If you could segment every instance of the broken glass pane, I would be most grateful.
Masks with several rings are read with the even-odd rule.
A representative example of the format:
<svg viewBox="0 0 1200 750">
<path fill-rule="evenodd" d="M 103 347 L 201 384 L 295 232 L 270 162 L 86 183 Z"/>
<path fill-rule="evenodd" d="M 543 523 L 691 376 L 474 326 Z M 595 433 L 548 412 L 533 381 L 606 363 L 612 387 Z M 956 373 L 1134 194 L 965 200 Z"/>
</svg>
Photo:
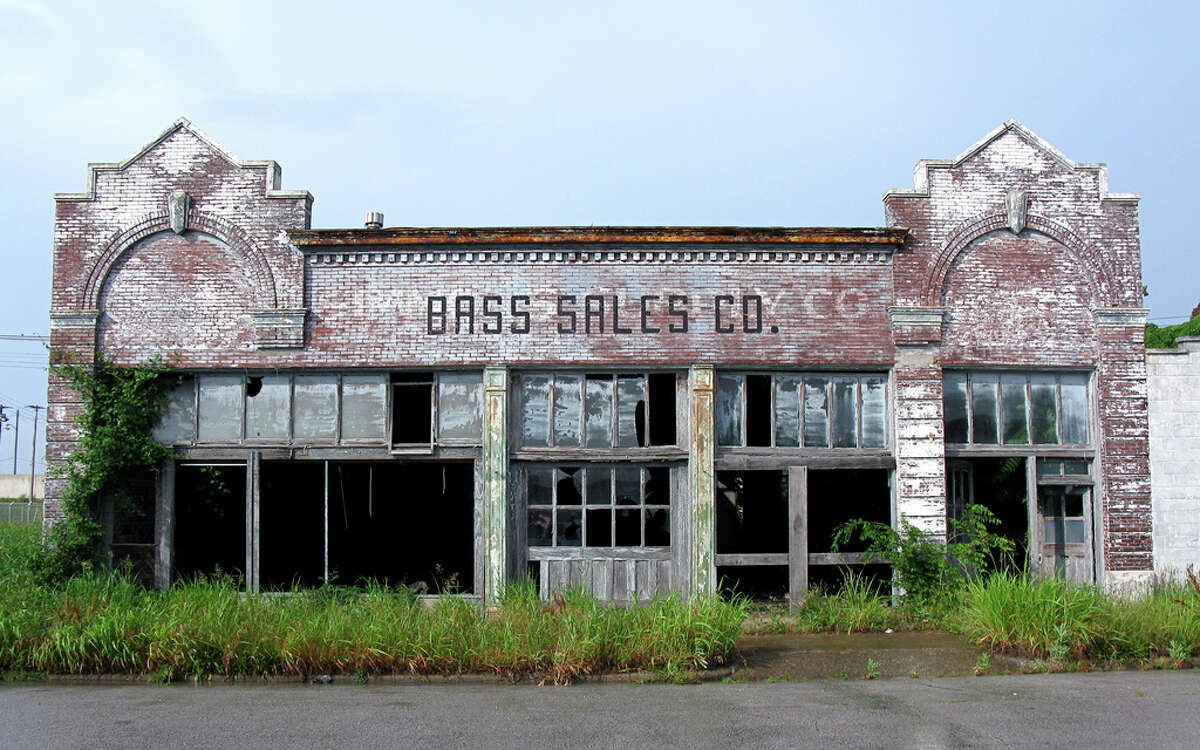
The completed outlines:
<svg viewBox="0 0 1200 750">
<path fill-rule="evenodd" d="M 208 443 L 217 442 L 237 442 L 241 440 L 243 411 L 243 377 L 239 375 L 204 375 L 198 377 L 199 391 L 199 441 Z"/>
<path fill-rule="evenodd" d="M 645 496 L 644 501 L 646 505 L 670 505 L 670 469 L 666 467 L 651 467 L 646 470 Z"/>
<path fill-rule="evenodd" d="M 583 478 L 583 471 L 578 467 L 560 467 L 555 470 L 556 494 L 556 504 L 560 506 L 577 506 L 582 504 Z"/>
<path fill-rule="evenodd" d="M 588 547 L 612 547 L 612 525 L 613 517 L 612 510 L 608 508 L 588 509 L 586 518 L 587 524 L 586 542 Z"/>
<path fill-rule="evenodd" d="M 612 423 L 613 409 L 613 380 L 611 376 L 595 376 L 589 375 L 586 379 L 585 408 L 586 414 L 586 448 L 613 448 L 613 427 Z"/>
<path fill-rule="evenodd" d="M 992 374 L 971 375 L 971 409 L 972 442 L 982 444 L 998 444 L 998 412 L 997 414 L 999 376 Z"/>
<path fill-rule="evenodd" d="M 1088 440 L 1088 421 L 1087 374 L 1064 374 L 1060 376 L 1062 440 L 1063 444 L 1086 444 Z"/>
<path fill-rule="evenodd" d="M 290 377 L 286 375 L 268 375 L 249 378 L 246 394 L 246 440 L 266 440 L 287 441 L 291 407 Z"/>
<path fill-rule="evenodd" d="M 1058 442 L 1056 399 L 1056 378 L 1052 375 L 1036 375 L 1030 375 L 1030 406 L 1033 443 L 1038 444 L 1050 444 Z"/>
<path fill-rule="evenodd" d="M 538 505 L 551 505 L 553 501 L 552 487 L 553 475 L 553 468 L 538 466 L 528 466 L 527 471 L 527 504 L 531 506 Z"/>
<path fill-rule="evenodd" d="M 159 421 L 153 431 L 153 438 L 159 442 L 169 444 L 179 442 L 190 442 L 194 440 L 195 418 L 196 409 L 195 400 L 195 380 L 191 377 L 183 377 L 168 393 L 162 408 Z"/>
<path fill-rule="evenodd" d="M 638 447 L 645 444 L 645 376 L 635 375 L 621 375 L 618 379 L 617 389 L 618 409 L 618 447 Z"/>
<path fill-rule="evenodd" d="M 332 441 L 337 439 L 338 406 L 337 400 L 338 376 L 333 374 L 297 375 L 294 379 L 293 419 L 294 425 L 294 440 Z"/>
<path fill-rule="evenodd" d="M 581 546 L 582 536 L 582 510 L 577 508 L 573 509 L 561 509 L 556 510 L 557 516 L 557 546 L 564 547 L 576 547 Z"/>
<path fill-rule="evenodd" d="M 521 376 L 521 396 L 522 410 L 521 421 L 523 445 L 533 447 L 548 446 L 549 431 L 550 377 L 545 375 L 526 375 Z"/>
<path fill-rule="evenodd" d="M 861 381 L 861 396 L 862 448 L 883 448 L 886 444 L 886 378 L 882 376 L 865 376 Z M 965 428 L 963 438 L 965 442 Z"/>
<path fill-rule="evenodd" d="M 810 377 L 805 379 L 804 398 L 804 446 L 809 447 L 829 447 L 829 420 L 827 380 L 823 378 Z"/>
<path fill-rule="evenodd" d="M 641 503 L 641 470 L 635 467 L 619 466 L 614 469 L 615 485 L 615 495 L 616 503 L 620 505 L 636 505 Z"/>
<path fill-rule="evenodd" d="M 670 546 L 670 526 L 669 511 L 665 509 L 645 509 L 645 546 Z"/>
<path fill-rule="evenodd" d="M 554 386 L 554 444 L 563 447 L 581 447 L 582 406 L 581 400 L 582 378 L 577 375 L 556 375 Z"/>
<path fill-rule="evenodd" d="M 739 446 L 743 444 L 743 430 L 742 399 L 743 377 L 739 375 L 720 374 L 717 378 L 716 389 L 716 423 L 719 446 Z"/>
<path fill-rule="evenodd" d="M 478 442 L 482 440 L 482 413 L 483 395 L 482 372 L 449 372 L 437 374 L 438 392 L 438 401 L 437 405 L 439 438 L 443 440 L 456 440 Z"/>
<path fill-rule="evenodd" d="M 780 447 L 794 447 L 799 446 L 799 420 L 801 380 L 798 376 L 776 375 L 775 380 L 775 446 Z"/>
<path fill-rule="evenodd" d="M 591 467 L 586 470 L 586 499 L 588 505 L 612 505 L 612 489 L 611 470 L 606 467 Z"/>
<path fill-rule="evenodd" d="M 642 510 L 635 508 L 623 508 L 615 510 L 615 546 L 627 547 L 640 546 L 642 542 L 641 535 L 641 522 Z"/>
<path fill-rule="evenodd" d="M 947 443 L 968 443 L 967 390 L 967 378 L 965 373 L 950 372 L 945 374 L 943 385 L 945 437 Z M 865 409 L 865 394 L 864 396 L 864 411 Z"/>
<path fill-rule="evenodd" d="M 1022 375 L 1001 375 L 1001 393 L 1003 408 L 1004 444 L 1025 444 L 1029 442 L 1026 418 L 1027 409 L 1026 404 L 1026 377 Z"/>
<path fill-rule="evenodd" d="M 386 399 L 388 380 L 387 374 L 358 374 L 343 376 L 342 389 L 342 440 L 369 440 L 381 442 L 386 441 L 386 422 L 387 410 Z"/>
</svg>

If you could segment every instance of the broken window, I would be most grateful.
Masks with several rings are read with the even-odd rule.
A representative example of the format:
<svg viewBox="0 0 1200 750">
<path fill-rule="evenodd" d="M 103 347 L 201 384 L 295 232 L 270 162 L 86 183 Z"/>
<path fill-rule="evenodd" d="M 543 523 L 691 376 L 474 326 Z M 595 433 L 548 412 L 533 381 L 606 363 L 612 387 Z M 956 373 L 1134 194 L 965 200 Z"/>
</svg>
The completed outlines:
<svg viewBox="0 0 1200 750">
<path fill-rule="evenodd" d="M 530 464 L 526 466 L 527 540 L 530 547 L 581 547 L 585 548 L 670 547 L 670 469 L 666 466 L 589 464 L 585 466 Z"/>
<path fill-rule="evenodd" d="M 290 377 L 286 375 L 268 375 L 264 376 L 248 376 L 246 383 L 246 439 L 253 441 L 286 441 L 289 436 L 290 402 Z"/>
<path fill-rule="evenodd" d="M 397 373 L 392 375 L 392 430 L 391 441 L 393 445 L 420 445 L 431 446 L 433 441 L 433 373 Z"/>
<path fill-rule="evenodd" d="M 720 446 L 792 447 L 882 448 L 886 446 L 887 418 L 886 375 L 854 375 L 744 374 L 722 373 L 718 375 L 715 401 L 717 437 Z"/>
<path fill-rule="evenodd" d="M 519 385 L 516 389 L 519 400 L 521 447 L 581 447 L 597 449 L 630 448 L 676 444 L 676 375 L 672 373 L 632 374 L 525 373 L 519 376 Z"/>
<path fill-rule="evenodd" d="M 1041 444 L 1085 445 L 1089 441 L 1087 375 L 1079 373 L 987 373 L 947 372 L 944 378 L 943 390 L 946 443 L 960 443 L 1020 445 Z"/>
</svg>

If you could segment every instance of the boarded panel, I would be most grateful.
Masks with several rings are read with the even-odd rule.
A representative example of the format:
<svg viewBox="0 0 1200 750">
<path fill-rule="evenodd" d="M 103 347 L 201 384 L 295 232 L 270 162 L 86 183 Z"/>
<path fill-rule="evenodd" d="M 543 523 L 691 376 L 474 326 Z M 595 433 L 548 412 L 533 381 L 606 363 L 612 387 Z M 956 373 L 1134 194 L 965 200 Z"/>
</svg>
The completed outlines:
<svg viewBox="0 0 1200 750">
<path fill-rule="evenodd" d="M 194 440 L 196 409 L 195 379 L 191 377 L 183 377 L 168 393 L 162 408 L 159 422 L 153 430 L 153 436 L 156 441 L 168 444 L 179 442 L 190 442 Z"/>
<path fill-rule="evenodd" d="M 482 374 L 478 372 L 464 372 L 460 373 L 440 373 L 437 378 L 438 388 L 438 435 L 439 441 L 478 443 L 482 438 L 482 413 L 483 395 Z"/>
<path fill-rule="evenodd" d="M 364 375 L 344 375 L 342 381 L 342 403 L 341 434 L 342 440 L 357 440 L 377 442 L 381 443 L 386 442 L 387 404 L 387 376 L 383 374 L 366 374 Z"/>
<path fill-rule="evenodd" d="M 289 423 L 291 411 L 291 398 L 290 377 L 286 375 L 270 375 L 259 378 L 252 378 L 248 381 L 246 395 L 246 440 L 275 441 L 286 441 L 289 436 Z"/>
<path fill-rule="evenodd" d="M 338 376 L 331 374 L 295 375 L 293 408 L 294 434 L 296 441 L 333 441 L 337 439 L 338 415 Z"/>
<path fill-rule="evenodd" d="M 242 375 L 207 375 L 198 377 L 199 393 L 198 436 L 200 442 L 213 443 L 239 442 L 241 438 L 243 412 Z"/>
</svg>

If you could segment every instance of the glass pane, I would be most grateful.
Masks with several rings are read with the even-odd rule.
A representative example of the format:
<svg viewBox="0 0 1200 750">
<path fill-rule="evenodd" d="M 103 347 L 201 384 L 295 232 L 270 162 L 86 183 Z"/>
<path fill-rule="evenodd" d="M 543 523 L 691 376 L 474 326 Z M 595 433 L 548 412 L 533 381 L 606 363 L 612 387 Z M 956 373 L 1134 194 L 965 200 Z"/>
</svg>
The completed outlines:
<svg viewBox="0 0 1200 750">
<path fill-rule="evenodd" d="M 367 375 L 344 375 L 342 385 L 342 440 L 376 440 L 382 442 L 386 440 L 386 397 L 388 378 L 383 374 L 371 374 Z"/>
<path fill-rule="evenodd" d="M 1036 458 L 1036 469 L 1038 477 L 1055 476 L 1060 476 L 1063 472 L 1063 461 L 1060 459 L 1046 458 Z"/>
<path fill-rule="evenodd" d="M 861 379 L 862 439 L 862 448 L 883 448 L 886 444 L 886 378 L 879 376 L 868 376 Z"/>
<path fill-rule="evenodd" d="M 582 440 L 582 377 L 577 375 L 556 375 L 554 385 L 554 444 L 563 447 L 580 447 Z"/>
<path fill-rule="evenodd" d="M 159 421 L 153 431 L 153 437 L 156 441 L 168 444 L 178 442 L 191 442 L 194 438 L 194 425 L 196 409 L 195 400 L 195 380 L 191 376 L 182 378 L 168 393 L 162 407 Z"/>
<path fill-rule="evenodd" d="M 644 376 L 629 376 L 623 375 L 618 378 L 617 392 L 618 404 L 618 447 L 636 447 L 645 445 L 646 425 L 645 380 Z"/>
<path fill-rule="evenodd" d="M 1066 444 L 1088 444 L 1088 416 L 1087 375 L 1081 374 L 1065 374 L 1060 376 L 1062 440 Z"/>
<path fill-rule="evenodd" d="M 823 378 L 810 378 L 805 379 L 804 398 L 804 446 L 809 447 L 829 447 L 828 429 L 829 425 L 829 408 L 827 388 L 827 380 Z"/>
<path fill-rule="evenodd" d="M 944 407 L 945 441 L 949 443 L 968 443 L 967 394 L 967 379 L 965 373 L 947 373 L 944 377 L 943 389 L 944 393 Z"/>
<path fill-rule="evenodd" d="M 645 546 L 670 546 L 670 528 L 669 511 L 665 509 L 646 509 L 645 514 Z"/>
<path fill-rule="evenodd" d="M 1044 536 L 1043 543 L 1052 544 L 1057 544 L 1060 540 L 1059 530 L 1062 522 L 1061 518 L 1046 518 L 1044 521 Z"/>
<path fill-rule="evenodd" d="M 1065 494 L 1064 503 L 1064 515 L 1070 517 L 1082 517 L 1084 514 L 1083 508 L 1084 494 L 1077 491 Z"/>
<path fill-rule="evenodd" d="M 286 375 L 253 376 L 247 379 L 246 402 L 246 439 L 251 440 L 268 440 L 287 441 L 290 416 L 290 377 Z"/>
<path fill-rule="evenodd" d="M 613 448 L 613 427 L 612 423 L 613 411 L 613 381 L 611 376 L 596 377 L 588 376 L 586 380 L 585 405 L 586 425 L 585 423 L 586 448 Z"/>
<path fill-rule="evenodd" d="M 552 546 L 552 511 L 548 509 L 528 510 L 527 542 L 529 546 Z"/>
<path fill-rule="evenodd" d="M 739 446 L 743 444 L 742 431 L 742 397 L 743 377 L 736 375 L 722 375 L 717 376 L 715 400 L 718 444 L 725 446 Z"/>
<path fill-rule="evenodd" d="M 1068 459 L 1062 461 L 1062 474 L 1075 475 L 1090 475 L 1090 462 L 1085 459 Z"/>
<path fill-rule="evenodd" d="M 586 544 L 590 547 L 612 547 L 612 510 L 608 508 L 598 509 L 592 508 L 587 510 L 587 537 Z"/>
<path fill-rule="evenodd" d="M 582 538 L 582 509 L 565 509 L 559 508 L 557 512 L 557 546 L 564 547 L 576 547 L 581 546 Z"/>
<path fill-rule="evenodd" d="M 616 510 L 615 527 L 615 546 L 641 546 L 642 542 L 641 535 L 641 510 L 634 508 L 622 508 Z"/>
<path fill-rule="evenodd" d="M 647 474 L 645 489 L 645 505 L 670 505 L 670 469 L 666 467 L 651 467 L 646 470 Z"/>
<path fill-rule="evenodd" d="M 549 429 L 550 377 L 545 375 L 527 375 L 521 375 L 521 398 L 522 408 L 521 421 L 523 446 L 539 447 L 548 445 Z"/>
<path fill-rule="evenodd" d="M 242 387 L 244 378 L 240 375 L 199 376 L 199 442 L 239 442 L 242 431 L 243 402 Z"/>
<path fill-rule="evenodd" d="M 317 375 L 296 375 L 294 379 L 294 400 L 293 405 L 294 439 L 298 441 L 308 440 L 321 441 L 331 441 L 337 438 L 337 395 L 338 377 L 332 374 L 319 374 Z"/>
<path fill-rule="evenodd" d="M 527 504 L 531 506 L 538 505 L 551 505 L 553 501 L 552 491 L 553 469 L 539 466 L 529 466 L 527 470 Z"/>
<path fill-rule="evenodd" d="M 1085 542 L 1085 527 L 1083 518 L 1070 518 L 1065 521 L 1065 541 L 1069 544 L 1081 544 Z"/>
<path fill-rule="evenodd" d="M 971 423 L 972 433 L 971 442 L 983 444 L 996 444 L 998 440 L 998 417 L 997 408 L 998 400 L 997 391 L 1000 377 L 990 374 L 977 374 L 970 377 L 971 405 Z"/>
<path fill-rule="evenodd" d="M 775 446 L 780 447 L 794 447 L 799 446 L 799 421 L 801 380 L 798 376 L 776 375 L 775 380 Z"/>
<path fill-rule="evenodd" d="M 483 388 L 481 372 L 441 373 L 437 375 L 438 391 L 438 425 L 440 439 L 478 442 L 482 439 Z M 348 408 L 345 404 L 345 384 L 344 387 L 344 408 Z"/>
<path fill-rule="evenodd" d="M 556 504 L 560 506 L 576 506 L 582 504 L 582 478 L 583 473 L 579 467 L 560 467 L 555 471 L 556 489 Z"/>
<path fill-rule="evenodd" d="M 1029 442 L 1026 418 L 1026 378 L 1022 375 L 1001 375 L 1001 392 L 1003 407 L 1004 444 L 1025 444 Z"/>
<path fill-rule="evenodd" d="M 857 438 L 858 407 L 857 400 L 857 378 L 834 378 L 833 383 L 834 405 L 834 447 L 857 447 Z"/>
<path fill-rule="evenodd" d="M 1033 443 L 1038 444 L 1052 444 L 1058 442 L 1056 399 L 1056 378 L 1052 375 L 1040 375 L 1036 374 L 1030 376 L 1030 399 L 1031 419 Z"/>
<path fill-rule="evenodd" d="M 620 505 L 636 505 L 641 503 L 641 469 L 634 467 L 616 467 L 614 471 L 615 479 L 615 491 L 616 503 Z"/>
<path fill-rule="evenodd" d="M 611 470 L 607 467 L 589 467 L 586 471 L 586 497 L 588 505 L 610 505 L 612 501 L 612 487 Z"/>
</svg>

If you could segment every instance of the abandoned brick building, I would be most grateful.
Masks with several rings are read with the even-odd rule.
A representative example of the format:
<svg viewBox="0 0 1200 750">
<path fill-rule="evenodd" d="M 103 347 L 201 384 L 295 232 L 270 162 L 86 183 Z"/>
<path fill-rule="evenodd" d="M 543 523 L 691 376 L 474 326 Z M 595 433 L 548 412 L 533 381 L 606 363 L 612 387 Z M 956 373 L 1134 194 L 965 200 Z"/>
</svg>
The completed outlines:
<svg viewBox="0 0 1200 750">
<path fill-rule="evenodd" d="M 831 529 L 851 517 L 910 523 L 940 537 L 968 502 L 988 504 L 1034 569 L 1113 587 L 1144 581 L 1153 568 L 1137 195 L 1109 193 L 1105 166 L 1073 162 L 1019 123 L 1007 122 L 952 161 L 919 161 L 913 188 L 886 192 L 884 228 L 619 227 L 385 228 L 378 213 L 361 229 L 311 229 L 309 192 L 283 189 L 275 162 L 240 161 L 183 119 L 121 163 L 91 165 L 86 193 L 56 195 L 51 348 L 132 366 L 158 355 L 183 377 L 169 396 L 156 436 L 175 450 L 156 477 L 129 478 L 136 506 L 105 510 L 107 540 L 116 554 L 136 560 L 157 584 L 218 569 L 240 573 L 250 591 L 378 579 L 493 598 L 509 580 L 532 574 L 544 594 L 580 583 L 601 597 L 625 602 L 664 592 L 699 594 L 725 586 L 796 597 L 862 556 L 830 548 Z M 63 382 L 51 377 L 48 456 L 58 462 L 71 451 L 79 405 Z M 53 520 L 61 485 L 49 483 L 46 515 Z"/>
</svg>

